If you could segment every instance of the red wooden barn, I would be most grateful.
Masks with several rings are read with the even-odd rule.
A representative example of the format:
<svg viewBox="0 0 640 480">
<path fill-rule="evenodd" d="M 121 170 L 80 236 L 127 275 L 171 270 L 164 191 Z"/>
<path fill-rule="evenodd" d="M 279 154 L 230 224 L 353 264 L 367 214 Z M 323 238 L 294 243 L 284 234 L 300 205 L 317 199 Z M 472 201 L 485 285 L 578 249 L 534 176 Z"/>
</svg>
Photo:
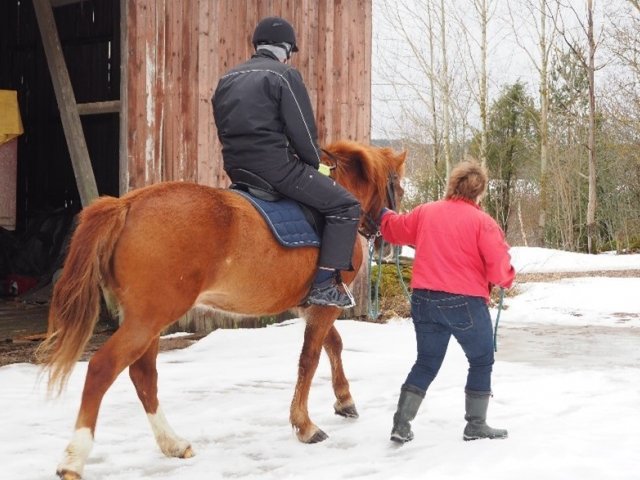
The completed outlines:
<svg viewBox="0 0 640 480">
<path fill-rule="evenodd" d="M 251 34 L 260 17 L 277 14 L 289 20 L 296 28 L 300 50 L 292 60 L 307 83 L 318 123 L 321 144 L 344 138 L 365 142 L 370 141 L 372 0 L 3 0 L 0 5 L 0 89 L 17 91 L 24 132 L 17 142 L 17 232 L 27 232 L 33 225 L 72 215 L 97 195 L 120 195 L 134 188 L 166 180 L 182 180 L 223 187 L 229 183 L 223 171 L 210 100 L 219 76 L 233 65 L 251 56 Z M 196 315 L 181 323 L 183 328 L 210 328 L 209 318 Z M 42 269 L 52 268 L 53 257 L 42 261 Z"/>
</svg>

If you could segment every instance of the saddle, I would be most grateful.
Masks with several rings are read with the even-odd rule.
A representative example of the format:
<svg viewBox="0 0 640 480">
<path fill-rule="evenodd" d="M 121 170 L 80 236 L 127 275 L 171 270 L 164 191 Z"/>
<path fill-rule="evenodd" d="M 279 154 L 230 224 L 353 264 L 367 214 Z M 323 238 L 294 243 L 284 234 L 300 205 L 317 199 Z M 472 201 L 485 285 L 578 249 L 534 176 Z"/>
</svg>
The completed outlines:
<svg viewBox="0 0 640 480">
<path fill-rule="evenodd" d="M 261 177 L 245 169 L 236 168 L 230 170 L 227 172 L 232 182 L 229 188 L 246 191 L 255 197 L 265 201 L 269 201 L 274 202 L 286 198 L 278 192 L 265 180 Z"/>
<path fill-rule="evenodd" d="M 324 216 L 316 210 L 308 206 L 295 201 L 281 194 L 268 182 L 258 175 L 245 169 L 235 168 L 227 172 L 232 182 L 229 188 L 241 194 L 250 201 L 266 220 L 276 237 L 282 245 L 291 247 L 300 246 L 319 246 L 324 226 Z"/>
</svg>

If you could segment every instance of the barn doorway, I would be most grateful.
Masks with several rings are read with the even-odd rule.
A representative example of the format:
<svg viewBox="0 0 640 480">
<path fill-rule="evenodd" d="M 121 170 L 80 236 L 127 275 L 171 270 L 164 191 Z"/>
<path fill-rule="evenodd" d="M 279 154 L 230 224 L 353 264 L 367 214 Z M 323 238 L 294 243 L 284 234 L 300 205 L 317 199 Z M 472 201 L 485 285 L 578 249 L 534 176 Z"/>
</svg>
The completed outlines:
<svg viewBox="0 0 640 480">
<path fill-rule="evenodd" d="M 64 241 L 72 227 L 73 216 L 81 210 L 81 201 L 43 43 L 32 0 L 2 0 L 0 7 L 0 90 L 16 90 L 25 134 L 18 137 L 16 186 L 15 191 L 16 212 L 14 229 L 0 228 L 0 296 L 22 294 L 29 288 L 49 283 L 62 254 Z M 59 38 L 76 102 L 82 104 L 111 102 L 117 105 L 121 89 L 121 0 L 50 0 Z M 80 119 L 99 195 L 119 195 L 120 172 L 119 167 L 120 123 L 118 111 L 88 110 L 81 112 Z"/>
</svg>

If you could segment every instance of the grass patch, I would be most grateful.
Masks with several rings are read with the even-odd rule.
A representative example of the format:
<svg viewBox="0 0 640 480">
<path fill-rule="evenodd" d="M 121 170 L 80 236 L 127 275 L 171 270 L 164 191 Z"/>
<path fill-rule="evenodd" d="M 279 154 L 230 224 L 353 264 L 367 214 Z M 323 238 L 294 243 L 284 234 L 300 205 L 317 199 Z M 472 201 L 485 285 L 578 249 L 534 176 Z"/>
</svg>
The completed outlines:
<svg viewBox="0 0 640 480">
<path fill-rule="evenodd" d="M 407 297 L 398 276 L 398 269 L 395 263 L 381 264 L 382 271 L 378 290 L 379 306 L 379 316 L 376 321 L 381 322 L 385 322 L 392 318 L 398 317 L 403 318 L 407 318 L 411 316 L 411 310 L 410 301 Z M 410 295 L 411 291 L 409 286 L 412 274 L 412 264 L 400 264 L 402 279 Z M 497 308 L 500 300 L 500 288 L 493 288 L 490 295 L 490 301 L 488 306 L 492 308 Z M 375 286 L 378 280 L 378 265 L 372 266 L 370 281 L 372 301 L 374 301 L 373 297 Z M 505 311 L 508 307 L 506 299 L 514 297 L 520 293 L 518 287 L 513 287 L 505 291 L 504 299 L 502 307 Z"/>
<path fill-rule="evenodd" d="M 405 293 L 399 278 L 396 263 L 390 264 L 382 264 L 380 282 L 378 290 L 379 306 L 380 314 L 378 321 L 384 322 L 395 317 L 410 317 L 410 302 Z M 401 265 L 402 279 L 410 294 L 410 284 L 412 272 L 412 265 Z M 378 273 L 379 267 L 376 265 L 372 267 L 370 280 L 371 282 L 371 294 L 373 295 L 375 286 L 378 281 Z"/>
</svg>

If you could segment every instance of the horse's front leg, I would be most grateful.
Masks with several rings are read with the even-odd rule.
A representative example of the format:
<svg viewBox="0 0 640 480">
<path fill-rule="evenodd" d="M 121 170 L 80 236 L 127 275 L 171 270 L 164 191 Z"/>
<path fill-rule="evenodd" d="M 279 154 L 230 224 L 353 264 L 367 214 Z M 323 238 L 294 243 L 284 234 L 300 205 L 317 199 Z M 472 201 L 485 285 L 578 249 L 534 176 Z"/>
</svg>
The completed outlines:
<svg viewBox="0 0 640 480">
<path fill-rule="evenodd" d="M 144 354 L 129 367 L 129 374 L 137 393 L 146 413 L 157 443 L 163 453 L 168 457 L 189 458 L 195 456 L 190 443 L 176 434 L 167 421 L 159 404 L 157 396 L 157 373 L 156 362 L 160 338 L 156 337 Z"/>
<path fill-rule="evenodd" d="M 300 441 L 306 443 L 316 443 L 324 440 L 329 437 L 310 420 L 308 412 L 308 399 L 311 383 L 319 362 L 319 358 L 326 335 L 332 327 L 335 320 L 339 314 L 339 309 L 334 307 L 322 307 L 312 306 L 305 312 L 306 324 L 303 346 L 299 361 L 298 376 L 290 411 L 290 421 Z"/>
<path fill-rule="evenodd" d="M 340 336 L 334 324 L 327 334 L 324 343 L 324 348 L 329 358 L 332 372 L 332 383 L 336 399 L 334 406 L 335 413 L 342 416 L 350 418 L 358 418 L 358 413 L 350 393 L 349 384 L 344 373 L 341 353 L 343 344 Z"/>
</svg>

